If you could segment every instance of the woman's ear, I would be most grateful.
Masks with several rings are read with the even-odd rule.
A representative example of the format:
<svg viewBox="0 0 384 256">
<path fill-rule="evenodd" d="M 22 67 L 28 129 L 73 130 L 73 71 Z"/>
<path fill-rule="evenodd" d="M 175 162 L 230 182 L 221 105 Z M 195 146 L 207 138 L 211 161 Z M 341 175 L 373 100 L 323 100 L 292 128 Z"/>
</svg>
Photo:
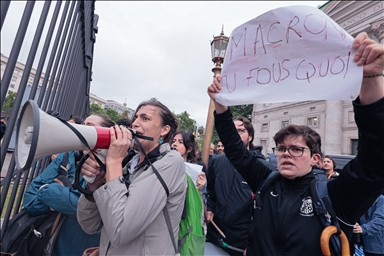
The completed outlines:
<svg viewBox="0 0 384 256">
<path fill-rule="evenodd" d="M 165 125 L 167 126 L 162 127 L 161 134 L 160 133 L 161 137 L 163 137 L 167 134 L 168 134 L 170 130 L 170 126 L 169 125 Z"/>
</svg>

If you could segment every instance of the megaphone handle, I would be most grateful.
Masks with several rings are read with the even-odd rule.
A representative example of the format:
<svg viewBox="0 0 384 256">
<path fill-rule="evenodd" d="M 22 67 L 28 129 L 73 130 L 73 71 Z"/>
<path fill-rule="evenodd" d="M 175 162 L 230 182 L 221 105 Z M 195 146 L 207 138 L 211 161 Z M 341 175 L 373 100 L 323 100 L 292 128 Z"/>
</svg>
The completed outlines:
<svg viewBox="0 0 384 256">
<path fill-rule="evenodd" d="M 99 149 L 95 151 L 90 151 L 94 156 L 96 160 L 104 171 L 106 171 L 105 165 L 99 163 L 103 160 L 104 162 L 106 158 L 106 156 L 107 150 L 103 150 Z M 83 175 L 83 178 L 89 183 L 93 183 L 96 178 L 96 176 L 89 176 Z M 99 156 L 99 158 L 96 157 Z"/>
<path fill-rule="evenodd" d="M 80 178 L 81 168 L 85 161 L 89 158 L 89 154 L 87 154 L 83 156 L 76 167 L 75 178 L 75 185 L 77 189 L 80 192 L 86 195 L 92 195 L 94 191 L 90 191 L 83 188 L 80 183 Z M 93 154 L 96 160 L 102 169 L 102 170 L 106 171 L 106 167 L 104 163 L 101 162 L 101 161 L 96 154 Z"/>
</svg>

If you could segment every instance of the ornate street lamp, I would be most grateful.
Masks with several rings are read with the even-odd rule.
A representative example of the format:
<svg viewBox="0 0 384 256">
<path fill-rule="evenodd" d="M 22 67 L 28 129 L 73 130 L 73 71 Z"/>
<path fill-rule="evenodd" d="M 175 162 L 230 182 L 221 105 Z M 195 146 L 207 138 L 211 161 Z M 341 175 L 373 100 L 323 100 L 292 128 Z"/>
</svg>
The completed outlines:
<svg viewBox="0 0 384 256">
<path fill-rule="evenodd" d="M 222 30 L 219 36 L 215 36 L 211 42 L 211 50 L 212 60 L 215 64 L 215 66 L 212 70 L 214 77 L 221 72 L 221 65 L 224 61 L 224 59 L 229 41 L 229 37 L 225 36 L 223 30 L 222 26 Z M 206 125 L 206 129 L 204 139 L 202 153 L 202 159 L 208 168 L 209 154 L 213 131 L 214 122 L 214 118 L 213 113 L 215 109 L 214 107 L 214 103 L 211 99 L 210 101 L 208 113 Z"/>
</svg>

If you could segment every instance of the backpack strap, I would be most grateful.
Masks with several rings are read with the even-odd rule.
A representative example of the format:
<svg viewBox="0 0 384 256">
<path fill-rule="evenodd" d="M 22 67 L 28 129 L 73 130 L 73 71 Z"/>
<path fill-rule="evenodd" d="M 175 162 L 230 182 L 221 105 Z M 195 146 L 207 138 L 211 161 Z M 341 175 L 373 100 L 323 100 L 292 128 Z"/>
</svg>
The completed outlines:
<svg viewBox="0 0 384 256">
<path fill-rule="evenodd" d="M 259 211 L 261 210 L 262 206 L 262 199 L 260 199 L 264 196 L 266 189 L 270 187 L 273 182 L 277 181 L 280 177 L 280 173 L 277 171 L 272 171 L 260 186 L 258 190 L 254 195 L 254 200 L 253 198 L 254 205 L 252 221 L 249 229 L 248 234 L 247 246 L 249 246 L 252 242 L 254 236 L 254 232 L 256 224 L 256 218 Z"/>
<path fill-rule="evenodd" d="M 327 181 L 322 181 L 315 179 L 313 179 L 310 184 L 310 191 L 313 201 L 313 205 L 315 212 L 319 217 L 321 223 L 325 228 L 332 225 L 336 227 L 337 231 L 335 235 L 331 236 L 331 241 L 332 245 L 336 252 L 341 253 L 341 248 L 340 241 L 338 236 L 341 234 L 341 229 L 337 219 L 336 214 L 332 206 L 328 193 L 327 185 Z M 317 178 L 317 175 L 314 176 Z"/>
<path fill-rule="evenodd" d="M 162 185 L 166 193 L 168 199 L 169 195 L 169 190 L 165 182 L 160 174 L 149 159 L 137 137 L 136 136 L 134 137 L 135 141 L 139 147 L 141 151 L 145 156 L 150 164 L 151 168 L 152 166 L 153 171 Z M 163 211 L 164 216 L 167 226 L 171 239 L 176 255 L 178 252 L 178 248 L 177 248 L 175 240 L 171 223 L 169 214 L 165 204 L 165 208 L 164 206 Z M 164 155 L 166 154 L 162 154 L 162 158 Z"/>
<path fill-rule="evenodd" d="M 68 171 L 68 167 L 67 169 L 69 154 L 68 152 L 65 152 L 63 158 L 63 159 L 60 165 L 59 175 L 53 180 L 58 183 L 65 187 L 70 187 L 72 191 L 73 187 L 72 185 L 69 181 L 67 177 Z"/>
</svg>

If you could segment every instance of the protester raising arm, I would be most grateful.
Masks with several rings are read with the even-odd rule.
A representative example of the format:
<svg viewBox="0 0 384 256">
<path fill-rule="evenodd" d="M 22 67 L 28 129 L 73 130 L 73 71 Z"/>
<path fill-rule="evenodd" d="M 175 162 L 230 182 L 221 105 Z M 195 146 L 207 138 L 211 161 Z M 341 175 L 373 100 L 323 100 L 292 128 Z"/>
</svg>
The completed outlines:
<svg viewBox="0 0 384 256">
<path fill-rule="evenodd" d="M 363 32 L 358 35 L 355 39 L 352 47 L 358 50 L 354 57 L 354 60 L 359 66 L 364 65 L 364 75 L 362 84 L 359 96 L 360 100 L 360 103 L 366 105 L 377 101 L 384 97 L 384 80 L 383 76 L 384 68 L 384 45 L 377 43 L 373 40 L 368 38 L 367 33 Z"/>
</svg>

